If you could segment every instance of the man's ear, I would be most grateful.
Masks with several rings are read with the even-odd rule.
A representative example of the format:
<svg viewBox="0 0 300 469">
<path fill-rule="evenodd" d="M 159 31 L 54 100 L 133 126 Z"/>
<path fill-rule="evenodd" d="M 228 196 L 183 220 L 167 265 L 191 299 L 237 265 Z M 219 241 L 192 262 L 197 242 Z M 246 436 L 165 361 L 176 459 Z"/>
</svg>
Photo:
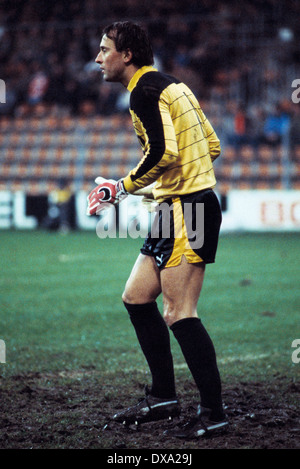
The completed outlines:
<svg viewBox="0 0 300 469">
<path fill-rule="evenodd" d="M 123 53 L 124 62 L 128 64 L 130 64 L 131 61 L 133 56 L 132 51 L 130 49 L 126 49 Z"/>
</svg>

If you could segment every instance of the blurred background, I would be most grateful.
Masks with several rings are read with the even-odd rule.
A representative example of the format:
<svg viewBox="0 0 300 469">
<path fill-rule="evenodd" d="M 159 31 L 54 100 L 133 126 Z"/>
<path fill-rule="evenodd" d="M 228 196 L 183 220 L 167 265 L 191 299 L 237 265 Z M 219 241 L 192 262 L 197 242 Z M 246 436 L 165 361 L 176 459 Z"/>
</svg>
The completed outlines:
<svg viewBox="0 0 300 469">
<path fill-rule="evenodd" d="M 300 242 L 300 1 L 284 0 L 0 0 L 0 252 L 1 264 L 0 291 L 0 393 L 0 448 L 159 448 L 233 448 L 299 448 L 299 312 Z M 224 398 L 233 426 L 227 437 L 179 444 L 157 437 L 163 426 L 139 432 L 113 429 L 102 431 L 117 408 L 135 401 L 149 380 L 149 373 L 121 299 L 121 292 L 142 243 L 151 217 L 142 206 L 139 197 L 130 196 L 117 206 L 117 218 L 110 209 L 100 217 L 86 217 L 87 195 L 95 186 L 96 176 L 119 179 L 135 166 L 142 156 L 128 110 L 128 93 L 121 85 L 105 83 L 94 59 L 98 53 L 102 29 L 111 22 L 126 19 L 138 21 L 148 30 L 154 48 L 156 68 L 180 78 L 192 89 L 221 140 L 222 152 L 214 164 L 217 180 L 216 193 L 220 200 L 223 214 L 222 233 L 216 264 L 207 275 L 198 312 L 215 344 L 224 388 Z M 191 412 L 198 399 L 175 338 L 171 337 L 178 388 L 185 414 Z M 116 220 L 119 228 L 118 240 L 108 238 L 116 238 Z M 162 312 L 162 297 L 157 301 Z"/>
<path fill-rule="evenodd" d="M 0 4 L 0 78 L 2 82 L 0 110 L 1 146 L 0 169 L 0 228 L 57 227 L 60 222 L 67 228 L 91 228 L 95 225 L 85 220 L 83 200 L 94 186 L 94 178 L 100 176 L 118 179 L 126 174 L 141 158 L 140 147 L 135 136 L 128 111 L 128 93 L 121 85 L 104 82 L 98 66 L 94 61 L 99 49 L 102 28 L 113 21 L 129 19 L 138 21 L 148 30 L 154 48 L 156 68 L 180 78 L 192 89 L 221 140 L 223 155 L 214 163 L 218 183 L 216 188 L 225 214 L 224 229 L 247 228 L 247 222 L 239 219 L 237 204 L 243 194 L 254 211 L 252 194 L 262 194 L 252 217 L 258 219 L 255 229 L 300 229 L 300 202 L 298 192 L 300 188 L 300 29 L 300 1 L 254 0 L 245 1 L 191 0 L 112 0 L 108 1 L 86 0 L 60 1 L 32 0 L 2 0 Z M 85 194 L 78 201 L 78 194 Z"/>
</svg>

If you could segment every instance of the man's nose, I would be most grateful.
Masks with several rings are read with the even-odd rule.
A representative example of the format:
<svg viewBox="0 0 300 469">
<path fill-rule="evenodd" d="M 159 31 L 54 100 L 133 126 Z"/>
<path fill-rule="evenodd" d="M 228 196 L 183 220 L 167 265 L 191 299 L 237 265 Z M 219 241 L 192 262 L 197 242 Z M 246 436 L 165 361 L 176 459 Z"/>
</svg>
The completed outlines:
<svg viewBox="0 0 300 469">
<path fill-rule="evenodd" d="M 96 64 L 97 63 L 101 63 L 102 62 L 101 57 L 101 53 L 100 51 L 95 59 Z"/>
</svg>

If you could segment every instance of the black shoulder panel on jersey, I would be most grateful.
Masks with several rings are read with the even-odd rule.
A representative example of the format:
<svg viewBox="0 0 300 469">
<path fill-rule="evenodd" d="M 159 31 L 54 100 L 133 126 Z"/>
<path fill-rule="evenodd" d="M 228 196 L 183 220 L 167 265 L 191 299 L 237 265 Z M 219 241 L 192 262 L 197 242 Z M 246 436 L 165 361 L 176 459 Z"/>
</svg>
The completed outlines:
<svg viewBox="0 0 300 469">
<path fill-rule="evenodd" d="M 164 130 L 159 105 L 160 96 L 164 89 L 168 87 L 170 84 L 179 82 L 176 79 L 160 72 L 148 72 L 140 78 L 135 88 L 132 90 L 130 98 L 130 107 L 142 124 L 146 132 L 149 139 L 150 153 L 143 163 L 139 168 L 134 176 L 131 177 L 133 181 L 141 177 L 159 163 L 165 152 L 165 147 Z"/>
<path fill-rule="evenodd" d="M 177 79 L 169 75 L 158 72 L 148 72 L 141 77 L 136 86 L 133 90 L 130 97 L 134 100 L 136 94 L 143 93 L 144 97 L 157 100 L 158 101 L 161 94 L 163 90 L 173 83 L 180 83 Z"/>
</svg>

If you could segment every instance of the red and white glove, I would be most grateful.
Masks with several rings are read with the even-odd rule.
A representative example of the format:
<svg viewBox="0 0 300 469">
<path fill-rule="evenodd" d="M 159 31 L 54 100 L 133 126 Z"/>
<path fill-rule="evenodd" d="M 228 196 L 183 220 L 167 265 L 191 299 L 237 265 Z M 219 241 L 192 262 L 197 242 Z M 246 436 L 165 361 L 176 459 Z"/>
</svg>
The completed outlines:
<svg viewBox="0 0 300 469">
<path fill-rule="evenodd" d="M 88 204 L 87 211 L 87 215 L 90 216 L 98 213 L 102 210 L 108 208 L 109 205 L 115 205 L 120 203 L 129 194 L 124 190 L 123 180 L 116 181 L 112 179 L 108 180 L 102 177 L 97 177 L 95 180 L 97 187 L 91 192 L 87 198 Z"/>
</svg>

